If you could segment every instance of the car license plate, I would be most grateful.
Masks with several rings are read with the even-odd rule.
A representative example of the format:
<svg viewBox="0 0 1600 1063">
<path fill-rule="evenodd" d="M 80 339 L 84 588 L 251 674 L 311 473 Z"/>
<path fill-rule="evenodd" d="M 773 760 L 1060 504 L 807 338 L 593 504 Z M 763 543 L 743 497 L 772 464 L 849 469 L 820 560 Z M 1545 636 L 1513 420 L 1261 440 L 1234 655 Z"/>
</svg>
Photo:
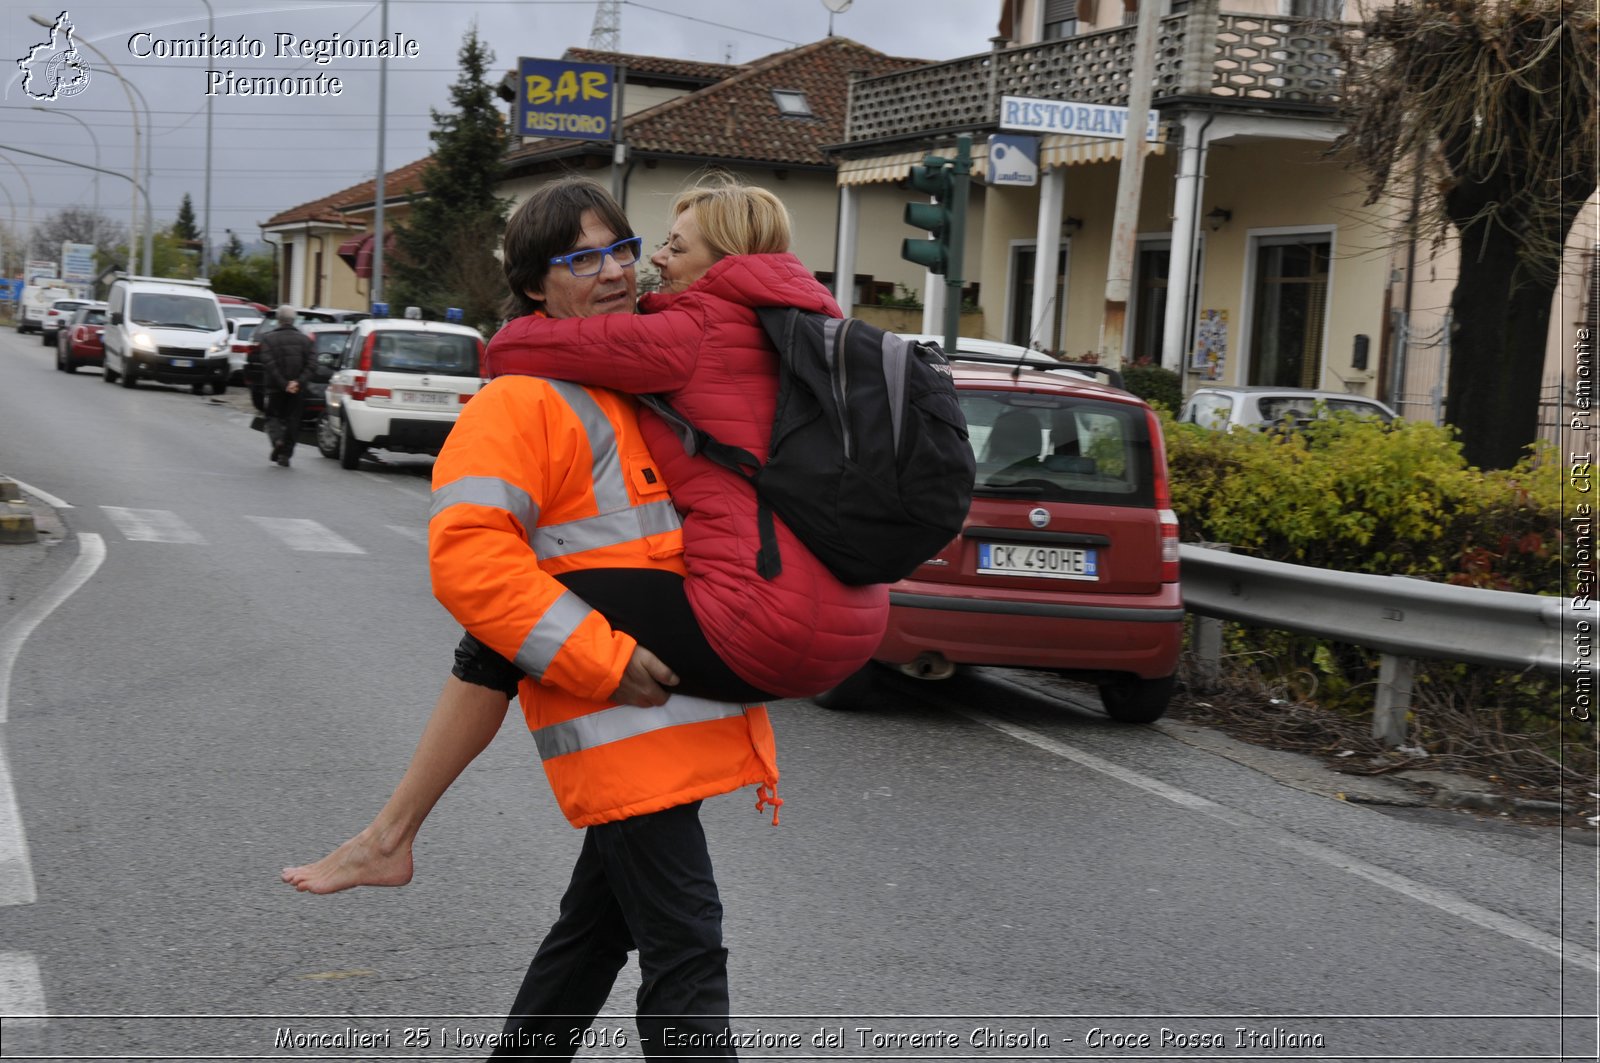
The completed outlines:
<svg viewBox="0 0 1600 1063">
<path fill-rule="evenodd" d="M 419 405 L 448 406 L 455 398 L 453 393 L 400 390 L 395 393 L 400 402 Z"/>
<path fill-rule="evenodd" d="M 189 359 L 172 359 L 171 362 L 172 366 L 180 368 L 190 368 L 195 364 L 193 360 Z"/>
<path fill-rule="evenodd" d="M 988 543 L 979 542 L 978 547 L 978 563 L 977 570 L 980 574 L 1009 575 L 1092 581 L 1098 580 L 1097 555 L 1095 550 L 1062 547 Z"/>
</svg>

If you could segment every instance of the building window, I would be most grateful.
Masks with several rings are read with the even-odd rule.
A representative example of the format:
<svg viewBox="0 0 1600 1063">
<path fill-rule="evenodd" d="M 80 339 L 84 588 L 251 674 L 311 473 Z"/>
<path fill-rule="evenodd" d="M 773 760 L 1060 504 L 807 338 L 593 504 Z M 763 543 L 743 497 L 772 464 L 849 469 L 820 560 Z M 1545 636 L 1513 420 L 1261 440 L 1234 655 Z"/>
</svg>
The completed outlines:
<svg viewBox="0 0 1600 1063">
<path fill-rule="evenodd" d="M 1067 249 L 1064 245 L 1059 252 L 1055 289 L 1048 309 L 1052 320 L 1047 335 L 1032 336 L 1034 308 L 1034 273 L 1037 254 L 1035 244 L 1017 244 L 1012 248 L 1011 289 L 1008 342 L 1021 346 L 1050 351 L 1057 351 L 1057 324 L 1063 316 L 1062 307 L 1064 302 L 1067 271 Z"/>
<path fill-rule="evenodd" d="M 1331 242 L 1325 235 L 1261 239 L 1255 249 L 1253 303 L 1250 344 L 1249 385 L 1315 388 L 1319 386 L 1326 320 Z"/>
<path fill-rule="evenodd" d="M 1289 16 L 1302 17 L 1333 21 L 1340 21 L 1343 17 L 1343 0 L 1289 0 Z"/>
<path fill-rule="evenodd" d="M 795 90 L 778 90 L 774 89 L 773 96 L 779 111 L 783 116 L 804 117 L 812 117 L 812 112 L 806 95 L 803 91 Z"/>
<path fill-rule="evenodd" d="M 1067 38 L 1078 34 L 1079 8 L 1078 0 L 1046 0 L 1044 17 L 1043 39 L 1047 40 Z"/>
<path fill-rule="evenodd" d="M 1169 243 L 1141 242 L 1137 255 L 1136 276 L 1131 313 L 1133 318 L 1132 345 L 1128 359 L 1134 365 L 1161 365 L 1171 253 Z"/>
</svg>

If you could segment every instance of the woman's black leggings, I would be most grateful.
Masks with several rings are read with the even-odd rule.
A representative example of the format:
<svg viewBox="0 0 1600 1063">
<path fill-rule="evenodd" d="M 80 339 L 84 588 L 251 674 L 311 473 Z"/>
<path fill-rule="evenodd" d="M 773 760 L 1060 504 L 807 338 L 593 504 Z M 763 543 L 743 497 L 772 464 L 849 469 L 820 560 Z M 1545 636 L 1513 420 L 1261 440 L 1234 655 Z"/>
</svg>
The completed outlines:
<svg viewBox="0 0 1600 1063">
<path fill-rule="evenodd" d="M 632 636 L 676 673 L 681 683 L 668 691 L 721 701 L 752 702 L 771 700 L 771 694 L 758 690 L 737 675 L 707 642 L 684 592 L 683 578 L 675 573 L 649 569 L 597 569 L 571 572 L 556 578 L 606 618 L 612 627 Z M 500 691 L 513 698 L 525 672 L 466 632 L 455 650 L 453 673 L 461 680 Z"/>
</svg>

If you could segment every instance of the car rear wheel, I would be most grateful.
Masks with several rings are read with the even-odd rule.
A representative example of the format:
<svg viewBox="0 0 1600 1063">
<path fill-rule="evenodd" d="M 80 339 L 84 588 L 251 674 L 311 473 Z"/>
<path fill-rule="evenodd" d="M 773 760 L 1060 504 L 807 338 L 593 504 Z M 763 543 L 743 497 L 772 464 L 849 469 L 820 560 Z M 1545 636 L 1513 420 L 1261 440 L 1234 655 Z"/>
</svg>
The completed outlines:
<svg viewBox="0 0 1600 1063">
<path fill-rule="evenodd" d="M 868 706 L 873 699 L 878 687 L 882 666 L 870 661 L 864 667 L 833 688 L 813 696 L 811 700 L 821 707 L 836 711 L 857 711 Z"/>
<path fill-rule="evenodd" d="M 366 446 L 358 441 L 354 436 L 347 418 L 341 418 L 341 425 L 338 456 L 341 467 L 348 470 L 357 469 L 362 455 L 366 451 Z"/>
<path fill-rule="evenodd" d="M 55 338 L 52 334 L 41 331 L 40 339 L 41 341 L 41 345 L 49 346 L 53 343 Z"/>
<path fill-rule="evenodd" d="M 1147 724 L 1156 721 L 1165 714 L 1176 686 L 1176 676 L 1169 676 L 1152 679 L 1130 678 L 1100 684 L 1098 688 L 1106 714 L 1114 721 L 1130 724 Z"/>
<path fill-rule="evenodd" d="M 74 371 L 74 367 L 68 359 L 67 352 L 58 344 L 56 356 L 56 368 L 60 371 L 69 373 Z"/>
<path fill-rule="evenodd" d="M 221 395 L 226 392 L 228 385 L 227 380 L 217 380 L 212 382 L 211 387 L 213 395 Z"/>
<path fill-rule="evenodd" d="M 191 394 L 200 395 L 204 394 L 206 385 L 203 383 L 195 383 L 191 385 Z"/>
</svg>

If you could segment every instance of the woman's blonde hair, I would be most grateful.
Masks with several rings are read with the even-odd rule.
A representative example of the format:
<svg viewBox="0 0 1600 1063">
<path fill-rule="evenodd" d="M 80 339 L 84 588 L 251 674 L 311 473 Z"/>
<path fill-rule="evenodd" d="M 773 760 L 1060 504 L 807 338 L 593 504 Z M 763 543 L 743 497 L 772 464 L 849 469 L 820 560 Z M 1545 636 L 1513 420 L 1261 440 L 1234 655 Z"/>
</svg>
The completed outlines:
<svg viewBox="0 0 1600 1063">
<path fill-rule="evenodd" d="M 716 255 L 776 253 L 788 251 L 791 239 L 791 224 L 787 209 L 773 193 L 760 187 L 743 185 L 731 178 L 717 178 L 686 190 L 678 196 L 673 205 L 674 218 L 691 208 L 696 209 L 696 222 L 701 236 Z"/>
</svg>

